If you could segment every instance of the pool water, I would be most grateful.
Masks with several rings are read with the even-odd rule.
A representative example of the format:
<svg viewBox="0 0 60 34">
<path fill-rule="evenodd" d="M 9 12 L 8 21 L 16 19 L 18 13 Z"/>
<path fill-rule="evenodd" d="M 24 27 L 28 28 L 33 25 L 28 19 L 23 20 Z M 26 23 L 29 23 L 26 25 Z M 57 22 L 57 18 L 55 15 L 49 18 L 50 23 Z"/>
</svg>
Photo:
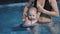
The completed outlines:
<svg viewBox="0 0 60 34">
<path fill-rule="evenodd" d="M 12 27 L 16 24 L 22 24 L 23 22 L 22 21 L 22 17 L 23 9 L 26 4 L 27 3 L 17 3 L 13 4 L 10 4 L 0 5 L 0 34 L 28 34 L 30 33 L 26 30 L 24 29 L 26 28 L 14 27 L 16 28 Z M 40 29 L 39 29 L 41 34 L 50 34 L 49 29 L 43 26 L 41 26 Z M 60 20 L 60 17 L 56 18 L 53 18 L 53 20 Z M 60 10 L 60 3 L 58 3 L 58 7 Z M 60 28 L 60 27 L 59 26 L 59 28 Z M 60 33 L 59 32 L 59 34 L 60 34 Z"/>
</svg>

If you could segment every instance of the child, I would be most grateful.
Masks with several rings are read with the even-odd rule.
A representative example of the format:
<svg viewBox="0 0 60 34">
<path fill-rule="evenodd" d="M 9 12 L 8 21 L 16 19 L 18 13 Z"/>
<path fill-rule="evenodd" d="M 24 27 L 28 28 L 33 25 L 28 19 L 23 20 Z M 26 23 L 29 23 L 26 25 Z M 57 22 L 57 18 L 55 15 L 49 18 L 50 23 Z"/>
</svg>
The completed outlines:
<svg viewBox="0 0 60 34">
<path fill-rule="evenodd" d="M 23 27 L 28 27 L 27 30 L 28 28 L 29 30 L 29 26 L 35 26 L 37 22 L 40 15 L 40 12 L 37 12 L 37 9 L 33 7 L 33 8 L 30 9 L 29 14 L 25 17 L 26 18 L 22 20 L 26 23 L 22 24 L 25 26 Z"/>
</svg>

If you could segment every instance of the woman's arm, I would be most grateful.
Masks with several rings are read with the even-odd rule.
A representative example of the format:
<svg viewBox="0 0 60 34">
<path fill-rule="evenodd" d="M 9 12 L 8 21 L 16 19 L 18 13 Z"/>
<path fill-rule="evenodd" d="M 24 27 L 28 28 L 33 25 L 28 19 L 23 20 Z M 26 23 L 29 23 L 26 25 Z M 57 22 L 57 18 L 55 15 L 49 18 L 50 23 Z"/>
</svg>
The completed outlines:
<svg viewBox="0 0 60 34">
<path fill-rule="evenodd" d="M 53 9 L 53 11 L 49 11 L 45 10 L 38 2 L 39 5 L 37 6 L 39 11 L 49 15 L 52 16 L 58 17 L 59 15 L 59 10 L 58 9 L 56 0 L 49 0 L 50 3 Z"/>
</svg>

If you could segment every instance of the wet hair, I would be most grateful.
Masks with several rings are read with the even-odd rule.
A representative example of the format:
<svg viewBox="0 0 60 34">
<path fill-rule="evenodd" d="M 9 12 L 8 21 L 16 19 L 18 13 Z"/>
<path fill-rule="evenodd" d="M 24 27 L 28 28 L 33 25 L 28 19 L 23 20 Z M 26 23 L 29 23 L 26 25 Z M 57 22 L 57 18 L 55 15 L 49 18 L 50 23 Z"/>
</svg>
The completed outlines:
<svg viewBox="0 0 60 34">
<path fill-rule="evenodd" d="M 38 13 L 37 8 L 33 7 L 32 8 L 31 7 L 29 11 L 34 10 L 37 14 L 37 11 Z"/>
<path fill-rule="evenodd" d="M 32 12 L 33 9 L 36 13 L 37 14 L 38 13 L 36 8 L 34 7 L 33 7 L 28 10 Z M 27 16 L 29 16 L 30 12 L 29 13 L 28 11 Z"/>
</svg>

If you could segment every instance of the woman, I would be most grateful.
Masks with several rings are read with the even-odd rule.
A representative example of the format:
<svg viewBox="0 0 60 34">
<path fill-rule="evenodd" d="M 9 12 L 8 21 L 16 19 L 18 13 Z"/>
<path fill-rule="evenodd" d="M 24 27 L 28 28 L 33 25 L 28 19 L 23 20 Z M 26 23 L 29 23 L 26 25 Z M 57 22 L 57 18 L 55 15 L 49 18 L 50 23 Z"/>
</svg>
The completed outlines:
<svg viewBox="0 0 60 34">
<path fill-rule="evenodd" d="M 51 18 L 52 17 L 58 17 L 59 15 L 59 10 L 58 9 L 56 0 L 30 0 L 26 6 L 25 6 L 23 14 L 23 19 L 25 19 L 25 16 L 26 18 L 28 8 L 30 7 L 33 2 L 34 4 L 33 8 L 34 7 L 38 9 L 36 10 L 41 13 L 40 18 L 38 20 L 38 25 L 33 28 L 32 31 L 35 33 L 33 34 L 38 34 L 39 29 L 38 31 L 38 29 L 40 24 L 44 24 L 43 25 L 48 27 L 52 33 L 53 34 L 58 34 L 57 30 L 58 29 L 53 26 L 53 22 Z"/>
</svg>

